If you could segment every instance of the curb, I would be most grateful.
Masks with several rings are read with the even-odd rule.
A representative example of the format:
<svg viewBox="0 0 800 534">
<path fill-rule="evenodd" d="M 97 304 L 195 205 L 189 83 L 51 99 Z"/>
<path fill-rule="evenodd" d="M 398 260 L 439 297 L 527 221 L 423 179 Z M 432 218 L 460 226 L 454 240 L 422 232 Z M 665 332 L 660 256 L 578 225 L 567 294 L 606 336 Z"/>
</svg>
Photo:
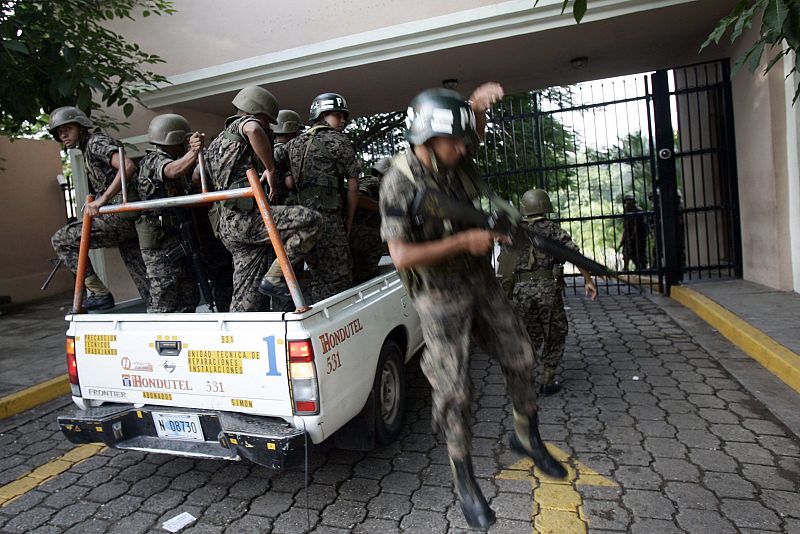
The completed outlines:
<svg viewBox="0 0 800 534">
<path fill-rule="evenodd" d="M 8 418 L 69 393 L 70 389 L 68 375 L 64 375 L 48 380 L 7 396 L 0 398 L 0 420 Z"/>
<path fill-rule="evenodd" d="M 755 328 L 736 315 L 707 297 L 685 286 L 673 286 L 670 292 L 670 297 L 692 311 L 717 330 L 730 341 L 800 394 L 800 356 L 777 342 L 761 331 Z"/>
</svg>

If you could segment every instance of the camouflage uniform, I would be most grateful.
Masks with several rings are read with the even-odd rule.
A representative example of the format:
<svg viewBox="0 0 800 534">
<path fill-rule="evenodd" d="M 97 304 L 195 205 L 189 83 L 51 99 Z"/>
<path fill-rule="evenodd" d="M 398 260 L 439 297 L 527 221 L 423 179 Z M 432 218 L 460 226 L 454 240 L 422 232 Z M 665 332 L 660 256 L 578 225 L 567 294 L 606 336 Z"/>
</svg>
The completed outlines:
<svg viewBox="0 0 800 534">
<path fill-rule="evenodd" d="M 311 291 L 313 301 L 317 302 L 351 287 L 352 281 L 352 260 L 342 214 L 342 196 L 346 180 L 359 175 L 361 171 L 352 144 L 346 135 L 327 126 L 318 125 L 304 132 L 284 145 L 279 146 L 275 152 L 276 165 L 288 166 L 295 181 L 296 192 L 290 202 L 311 208 L 322 214 L 325 225 L 317 243 L 306 259 L 311 271 Z"/>
<path fill-rule="evenodd" d="M 252 198 L 222 202 L 219 220 L 219 238 L 233 256 L 233 292 L 230 311 L 263 311 L 268 309 L 268 298 L 258 292 L 258 285 L 271 264 L 269 238 L 265 225 Z M 256 120 L 252 115 L 229 117 L 225 130 L 212 141 L 206 151 L 206 160 L 212 169 L 215 190 L 223 190 L 249 186 L 246 176 L 247 169 L 253 168 L 260 174 L 265 168 L 247 141 L 242 129 L 247 122 Z M 312 210 L 299 206 L 273 206 L 271 212 L 290 262 L 295 263 L 301 260 L 315 244 L 322 227 L 322 217 Z M 220 150 L 227 132 L 227 136 L 243 140 L 229 146 L 228 150 L 235 149 L 240 151 L 226 165 L 226 172 L 220 172 L 220 162 L 224 157 Z"/>
<path fill-rule="evenodd" d="M 118 247 L 121 256 L 141 297 L 148 303 L 150 298 L 146 270 L 139 246 L 133 218 L 116 214 L 106 214 L 92 218 L 90 248 Z M 117 153 L 120 145 L 115 139 L 101 132 L 95 132 L 82 142 L 80 147 L 84 155 L 90 188 L 97 195 L 102 194 L 112 183 L 118 171 L 111 165 L 112 156 Z M 77 270 L 82 222 L 79 220 L 68 224 L 57 231 L 50 240 L 57 255 L 74 274 Z M 90 260 L 87 266 L 86 277 L 95 274 Z M 128 176 L 129 187 L 135 184 L 135 176 Z M 121 194 L 112 200 L 110 204 L 121 202 Z"/>
<path fill-rule="evenodd" d="M 488 256 L 476 257 L 463 252 L 436 265 L 401 272 L 421 321 L 426 348 L 422 358 L 422 368 L 432 387 L 434 428 L 444 431 L 450 458 L 461 461 L 469 455 L 471 447 L 471 415 L 472 385 L 469 374 L 470 342 L 473 336 L 500 362 L 514 410 L 529 417 L 537 415 L 536 394 L 531 382 L 536 366 L 536 356 L 521 321 L 512 313 L 511 306 L 498 284 Z M 394 165 L 382 180 L 380 202 L 382 220 L 381 235 L 384 241 L 421 242 L 440 239 L 447 235 L 440 221 L 427 221 L 420 228 L 412 223 L 410 212 L 417 189 L 424 184 L 438 188 L 461 200 L 471 201 L 477 192 L 469 193 L 460 179 L 451 173 L 435 178 L 413 154 L 407 154 L 414 183 Z"/>
<path fill-rule="evenodd" d="M 149 313 L 194 312 L 199 301 L 199 294 L 195 277 L 188 257 L 183 257 L 176 261 L 170 261 L 167 254 L 181 245 L 179 229 L 173 209 L 144 212 L 137 223 L 137 229 L 151 228 L 150 234 L 156 233 L 161 238 L 151 240 L 141 239 L 142 252 L 150 285 L 151 297 L 147 309 Z M 169 179 L 164 176 L 164 168 L 175 160 L 169 154 L 159 148 L 149 150 L 139 163 L 138 190 L 141 199 L 145 200 L 186 195 L 189 191 L 189 182 L 186 178 Z"/>
<path fill-rule="evenodd" d="M 526 243 L 525 248 L 514 253 L 519 255 L 514 270 L 515 283 L 513 290 L 512 301 L 523 320 L 535 349 L 541 349 L 541 359 L 545 367 L 555 369 L 562 359 L 568 330 L 568 323 L 563 300 L 563 262 L 558 262 L 550 255 Z M 575 251 L 579 251 L 568 233 L 560 227 L 558 223 L 545 219 L 539 219 L 532 223 L 524 222 L 536 229 L 539 233 L 556 241 Z M 509 254 L 508 250 L 504 249 L 500 255 Z"/>
<path fill-rule="evenodd" d="M 378 264 L 382 256 L 388 254 L 386 245 L 380 238 L 380 214 L 375 211 L 358 208 L 355 213 L 349 238 L 353 262 L 353 283 L 360 284 L 378 275 Z M 380 179 L 372 175 L 365 175 L 359 179 L 359 193 L 377 202 L 379 197 Z"/>
<path fill-rule="evenodd" d="M 647 256 L 648 252 L 647 243 L 649 231 L 645 217 L 644 210 L 637 204 L 629 210 L 626 207 L 623 221 L 622 252 L 625 269 L 627 270 L 629 262 L 633 262 L 635 270 L 643 270 L 647 268 Z"/>
</svg>

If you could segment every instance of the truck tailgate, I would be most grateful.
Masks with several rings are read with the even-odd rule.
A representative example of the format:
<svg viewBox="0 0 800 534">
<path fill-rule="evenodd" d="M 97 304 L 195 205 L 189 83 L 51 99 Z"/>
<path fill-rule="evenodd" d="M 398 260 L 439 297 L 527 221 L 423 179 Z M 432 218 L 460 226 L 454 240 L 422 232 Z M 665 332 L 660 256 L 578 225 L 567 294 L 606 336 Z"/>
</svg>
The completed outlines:
<svg viewBox="0 0 800 534">
<path fill-rule="evenodd" d="M 84 398 L 122 403 L 158 405 L 217 410 L 285 417 L 293 415 L 287 369 L 285 326 L 279 313 L 241 315 L 201 314 L 173 314 L 161 316 L 134 314 L 73 316 L 69 334 L 74 336 L 77 367 L 81 393 Z"/>
</svg>

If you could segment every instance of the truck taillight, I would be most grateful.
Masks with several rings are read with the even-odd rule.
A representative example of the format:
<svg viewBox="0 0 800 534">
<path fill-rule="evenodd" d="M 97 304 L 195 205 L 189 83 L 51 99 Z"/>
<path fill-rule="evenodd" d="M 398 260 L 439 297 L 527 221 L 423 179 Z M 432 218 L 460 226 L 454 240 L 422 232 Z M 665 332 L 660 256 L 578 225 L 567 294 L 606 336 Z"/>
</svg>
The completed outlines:
<svg viewBox="0 0 800 534">
<path fill-rule="evenodd" d="M 300 340 L 288 341 L 289 353 L 289 372 L 291 380 L 293 402 L 295 415 L 313 415 L 319 413 L 316 372 L 314 364 L 314 355 L 311 340 Z"/>
<path fill-rule="evenodd" d="M 72 393 L 75 396 L 81 396 L 80 389 L 75 351 L 75 339 L 71 336 L 66 336 L 66 351 L 68 375 Z"/>
</svg>

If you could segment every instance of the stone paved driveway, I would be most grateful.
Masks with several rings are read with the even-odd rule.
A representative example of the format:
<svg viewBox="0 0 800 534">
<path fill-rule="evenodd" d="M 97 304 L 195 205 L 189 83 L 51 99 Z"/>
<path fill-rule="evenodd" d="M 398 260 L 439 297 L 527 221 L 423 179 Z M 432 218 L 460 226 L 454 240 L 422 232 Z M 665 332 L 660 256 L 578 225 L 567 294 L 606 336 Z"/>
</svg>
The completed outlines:
<svg viewBox="0 0 800 534">
<path fill-rule="evenodd" d="M 595 304 L 569 297 L 571 331 L 564 363 L 565 391 L 542 401 L 543 437 L 569 457 L 574 477 L 570 483 L 556 487 L 538 479 L 523 459 L 507 449 L 506 437 L 513 425 L 499 366 L 480 353 L 473 360 L 472 375 L 476 387 L 474 459 L 476 472 L 499 518 L 493 532 L 527 533 L 535 529 L 566 532 L 558 518 L 578 517 L 589 532 L 632 532 L 637 533 L 800 532 L 800 442 L 650 300 L 639 296 L 605 297 Z M 429 389 L 415 362 L 410 367 L 409 403 L 402 438 L 392 446 L 367 453 L 348 452 L 321 445 L 311 456 L 307 491 L 302 468 L 276 474 L 258 466 L 174 458 L 162 455 L 104 450 L 56 476 L 0 508 L 0 532 L 163 532 L 161 522 L 187 510 L 199 520 L 181 532 L 306 532 L 310 523 L 313 532 L 458 532 L 466 527 L 452 493 L 445 448 L 430 431 Z M 0 424 L 0 487 L 69 450 L 53 422 L 65 399 Z"/>
</svg>

